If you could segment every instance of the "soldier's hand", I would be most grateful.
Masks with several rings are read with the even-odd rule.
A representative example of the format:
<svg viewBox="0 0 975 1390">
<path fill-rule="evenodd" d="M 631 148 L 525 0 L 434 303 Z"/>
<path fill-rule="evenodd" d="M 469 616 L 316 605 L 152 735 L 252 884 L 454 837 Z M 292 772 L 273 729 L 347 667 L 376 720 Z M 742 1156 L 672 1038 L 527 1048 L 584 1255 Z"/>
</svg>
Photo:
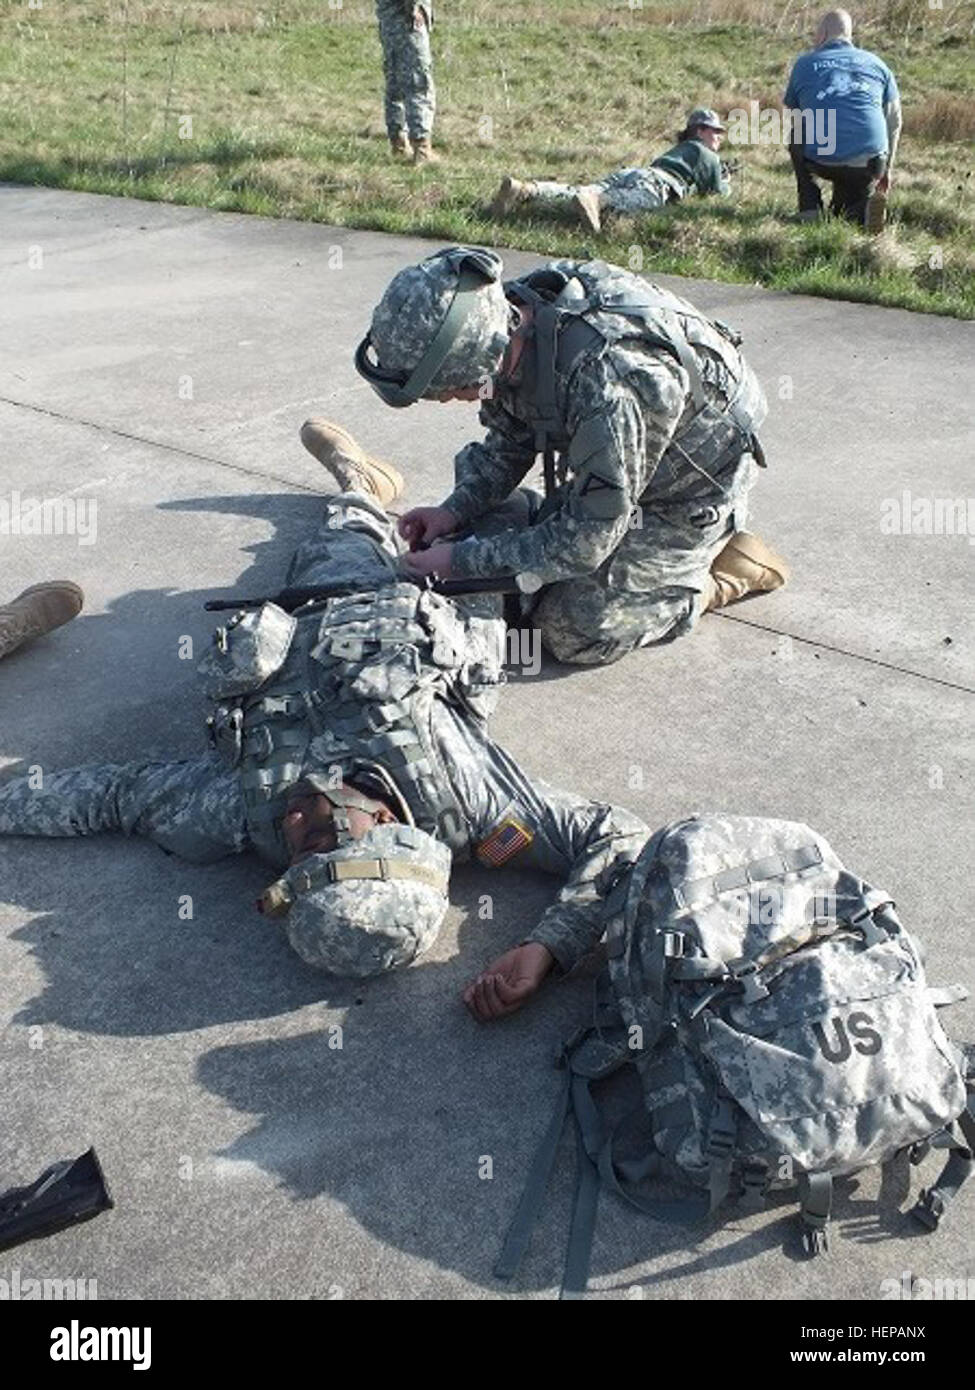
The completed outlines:
<svg viewBox="0 0 975 1390">
<path fill-rule="evenodd" d="M 442 543 L 426 549 L 409 553 L 402 558 L 401 565 L 404 572 L 411 578 L 421 578 L 434 575 L 441 579 L 450 579 L 452 572 L 452 556 L 453 546 L 448 543 Z"/>
<path fill-rule="evenodd" d="M 493 962 L 468 985 L 462 995 L 463 1002 L 476 1019 L 485 1022 L 514 1013 L 537 991 L 555 963 L 554 958 L 546 947 L 538 943 L 526 943 L 509 951 Z"/>
<path fill-rule="evenodd" d="M 418 547 L 431 544 L 436 538 L 456 531 L 458 524 L 457 518 L 448 508 L 442 507 L 421 507 L 412 509 L 401 517 L 398 525 L 399 535 L 408 542 L 411 551 L 415 551 Z"/>
</svg>

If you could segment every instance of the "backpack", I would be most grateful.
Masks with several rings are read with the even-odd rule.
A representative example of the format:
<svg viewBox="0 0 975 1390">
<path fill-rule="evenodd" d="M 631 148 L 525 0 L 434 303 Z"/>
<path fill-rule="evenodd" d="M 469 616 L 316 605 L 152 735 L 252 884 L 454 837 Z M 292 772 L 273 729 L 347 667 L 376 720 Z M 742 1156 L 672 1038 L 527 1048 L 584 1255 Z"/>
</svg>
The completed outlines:
<svg viewBox="0 0 975 1390">
<path fill-rule="evenodd" d="M 887 1162 L 905 1149 L 916 1164 L 932 1146 L 948 1149 L 948 1161 L 935 1185 L 921 1194 L 913 1214 L 932 1230 L 973 1166 L 975 1119 L 971 1108 L 971 1060 L 947 1039 L 935 1008 L 967 996 L 959 985 L 940 991 L 927 987 L 919 944 L 898 921 L 891 898 L 847 871 L 826 840 L 801 823 L 705 814 L 671 824 L 651 837 L 636 861 L 618 873 L 605 898 L 607 968 L 596 984 L 595 1025 L 578 1033 L 559 1052 L 565 1079 L 558 1107 L 536 1157 L 495 1273 L 510 1279 L 521 1261 L 553 1164 L 567 1113 L 577 1122 L 579 1173 L 562 1297 L 584 1293 L 600 1184 L 659 1220 L 702 1221 L 732 1196 L 748 1209 L 759 1209 L 772 1188 L 798 1187 L 804 1248 L 810 1256 L 826 1250 L 833 1177 Z M 627 1065 L 638 1074 L 642 1101 L 612 1132 L 604 1121 L 589 1086 Z M 636 1119 L 644 1131 L 636 1158 L 620 1159 L 619 1140 Z M 672 1201 L 653 1194 L 651 1180 L 663 1180 L 688 1194 Z"/>
</svg>

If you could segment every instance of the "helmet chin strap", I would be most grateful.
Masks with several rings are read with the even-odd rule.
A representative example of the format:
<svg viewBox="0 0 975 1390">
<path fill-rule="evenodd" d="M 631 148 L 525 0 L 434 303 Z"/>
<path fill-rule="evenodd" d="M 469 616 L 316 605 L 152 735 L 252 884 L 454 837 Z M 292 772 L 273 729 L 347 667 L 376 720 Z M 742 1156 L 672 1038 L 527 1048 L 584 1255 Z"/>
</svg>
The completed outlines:
<svg viewBox="0 0 975 1390">
<path fill-rule="evenodd" d="M 391 811 L 385 802 L 368 796 L 351 786 L 343 784 L 338 787 L 331 785 L 327 777 L 312 773 L 302 777 L 299 785 L 307 785 L 329 802 L 332 808 L 332 816 L 335 827 L 337 847 L 342 848 L 355 838 L 352 834 L 348 811 L 356 809 L 375 818 L 384 810 Z"/>
</svg>

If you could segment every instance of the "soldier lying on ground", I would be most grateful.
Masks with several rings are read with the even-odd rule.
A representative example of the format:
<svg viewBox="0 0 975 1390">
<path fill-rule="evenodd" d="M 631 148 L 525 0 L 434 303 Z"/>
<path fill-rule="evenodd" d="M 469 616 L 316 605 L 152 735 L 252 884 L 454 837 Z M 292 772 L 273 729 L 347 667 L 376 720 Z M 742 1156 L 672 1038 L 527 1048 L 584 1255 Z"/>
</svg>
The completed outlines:
<svg viewBox="0 0 975 1390">
<path fill-rule="evenodd" d="M 401 520 L 400 531 L 414 549 L 407 561 L 411 574 L 465 577 L 516 574 L 547 649 L 562 661 L 595 665 L 690 631 L 704 611 L 783 585 L 789 575 L 786 563 L 745 528 L 749 493 L 763 457 L 756 435 L 767 409 L 762 389 L 738 348 L 740 336 L 675 295 L 606 262 L 558 262 L 502 285 L 502 262 L 492 251 L 459 247 L 444 251 L 396 275 L 373 314 L 371 330 L 356 353 L 356 366 L 387 404 L 403 407 L 419 399 L 480 401 L 486 440 L 468 445 L 455 457 L 455 489 L 440 506 L 415 508 Z M 496 534 L 448 542 L 443 539 L 484 518 L 505 500 L 519 522 Z M 545 495 L 519 487 L 540 452 L 545 453 Z"/>
<path fill-rule="evenodd" d="M 594 232 L 600 232 L 603 212 L 635 214 L 659 210 L 692 194 L 729 194 L 730 186 L 726 169 L 717 156 L 725 129 L 714 110 L 697 108 L 688 114 L 686 126 L 676 137 L 677 143 L 645 167 L 630 167 L 618 170 L 597 182 L 580 186 L 545 180 L 520 180 L 510 176 L 504 179 L 492 204 L 492 214 L 501 218 L 520 206 L 527 209 L 541 205 L 567 205 Z"/>
<path fill-rule="evenodd" d="M 323 522 L 294 555 L 286 583 L 307 586 L 354 585 L 358 591 L 299 609 L 292 617 L 274 604 L 231 619 L 200 666 L 214 707 L 210 722 L 213 750 L 186 761 L 92 766 L 12 780 L 0 788 L 0 834 L 63 837 L 114 831 L 147 837 L 171 853 L 198 864 L 253 850 L 281 874 L 260 900 L 267 916 L 280 919 L 291 944 L 306 963 L 339 975 L 367 976 L 409 963 L 431 948 L 445 913 L 451 857 L 540 869 L 567 879 L 558 898 L 523 942 L 470 986 L 467 1002 L 482 1019 L 514 1009 L 555 966 L 569 969 L 599 937 L 597 879 L 644 842 L 647 829 L 631 814 L 556 791 L 529 777 L 489 736 L 485 724 L 503 678 L 504 626 L 494 594 L 456 604 L 399 577 L 395 534 L 380 501 L 393 499 L 401 482 L 394 469 L 367 458 L 344 431 L 319 424 L 302 433 L 344 490 L 328 499 Z"/>
</svg>

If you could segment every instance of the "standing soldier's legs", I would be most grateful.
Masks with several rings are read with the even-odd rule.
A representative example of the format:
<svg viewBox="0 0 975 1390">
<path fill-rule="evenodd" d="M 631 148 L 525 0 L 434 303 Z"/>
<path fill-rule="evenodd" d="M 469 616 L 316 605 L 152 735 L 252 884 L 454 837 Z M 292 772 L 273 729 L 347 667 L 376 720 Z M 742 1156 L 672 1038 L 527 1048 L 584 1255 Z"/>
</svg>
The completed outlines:
<svg viewBox="0 0 975 1390">
<path fill-rule="evenodd" d="M 400 88 L 404 100 L 408 133 L 414 146 L 430 146 L 436 107 L 436 96 L 433 78 L 428 14 L 422 5 L 416 8 L 421 19 L 412 24 L 408 18 L 404 22 L 404 31 L 399 54 Z"/>
<path fill-rule="evenodd" d="M 385 119 L 388 137 L 394 148 L 407 149 L 406 128 L 406 114 L 400 80 L 398 57 L 405 25 L 401 8 L 394 0 L 377 0 L 376 5 L 382 51 L 385 92 Z"/>
<path fill-rule="evenodd" d="M 637 648 L 675 639 L 691 631 L 710 602 L 713 590 L 710 568 L 733 534 L 744 529 L 747 519 L 747 495 L 758 469 L 748 453 L 741 460 L 719 504 L 693 502 L 655 509 L 641 508 L 634 513 L 634 522 L 616 551 L 593 576 L 560 582 L 544 590 L 532 615 L 547 649 L 561 662 L 590 665 L 609 664 Z"/>
<path fill-rule="evenodd" d="M 302 586 L 361 585 L 365 590 L 393 581 L 397 575 L 398 557 L 393 523 L 375 500 L 357 492 L 345 492 L 330 497 L 326 504 L 324 519 L 313 535 L 299 546 L 291 562 L 286 581 L 287 587 Z"/>
</svg>

